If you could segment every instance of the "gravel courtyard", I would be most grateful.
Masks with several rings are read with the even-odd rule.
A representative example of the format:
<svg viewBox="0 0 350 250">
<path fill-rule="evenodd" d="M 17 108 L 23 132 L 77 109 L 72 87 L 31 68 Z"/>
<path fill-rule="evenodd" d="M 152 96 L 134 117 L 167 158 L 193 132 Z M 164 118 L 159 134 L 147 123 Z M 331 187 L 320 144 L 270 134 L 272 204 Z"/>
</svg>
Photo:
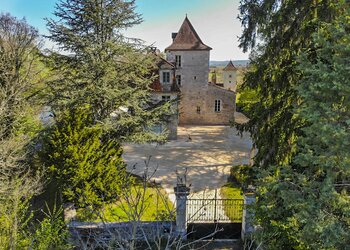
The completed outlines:
<svg viewBox="0 0 350 250">
<path fill-rule="evenodd" d="M 251 145 L 251 141 L 248 135 L 244 135 L 241 139 L 236 130 L 227 126 L 184 126 L 178 128 L 178 139 L 174 141 L 170 141 L 163 145 L 149 144 L 128 144 L 124 145 L 124 158 L 128 166 L 128 171 L 141 175 L 144 171 L 146 166 L 145 162 L 150 158 L 148 174 L 154 172 L 154 179 L 162 185 L 168 193 L 171 199 L 174 200 L 173 189 L 177 182 L 177 172 L 183 174 L 187 167 L 187 183 L 191 185 L 191 192 L 210 191 L 221 187 L 226 181 L 229 174 L 230 168 L 233 165 L 248 163 Z"/>
</svg>

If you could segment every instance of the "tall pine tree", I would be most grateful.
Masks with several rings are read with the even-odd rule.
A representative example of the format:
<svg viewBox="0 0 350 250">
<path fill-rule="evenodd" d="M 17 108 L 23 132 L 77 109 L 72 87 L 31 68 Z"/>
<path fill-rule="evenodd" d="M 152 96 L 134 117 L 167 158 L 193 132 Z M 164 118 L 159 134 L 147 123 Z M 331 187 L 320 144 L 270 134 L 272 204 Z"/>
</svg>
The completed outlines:
<svg viewBox="0 0 350 250">
<path fill-rule="evenodd" d="M 59 46 L 65 53 L 52 53 L 49 61 L 54 73 L 48 89 L 49 103 L 57 116 L 61 110 L 72 109 L 88 104 L 92 111 L 96 123 L 101 123 L 108 129 L 110 136 L 122 140 L 147 141 L 156 139 L 155 135 L 147 129 L 164 119 L 164 115 L 169 112 L 169 103 L 162 105 L 153 103 L 150 97 L 150 87 L 153 80 L 152 72 L 155 66 L 153 57 L 142 44 L 140 40 L 127 38 L 122 34 L 125 30 L 141 22 L 140 15 L 135 13 L 135 1 L 119 0 L 62 0 L 56 7 L 55 15 L 59 21 L 51 19 L 47 23 L 50 33 L 49 38 Z"/>
<path fill-rule="evenodd" d="M 262 1 L 248 0 L 241 3 L 242 22 L 245 27 L 241 40 L 243 49 L 253 48 L 251 71 L 246 75 L 243 89 L 252 89 L 258 93 L 257 103 L 247 106 L 246 110 L 251 119 L 247 125 L 238 126 L 242 131 L 246 130 L 250 132 L 258 151 L 255 158 L 256 180 L 258 187 L 258 197 L 256 207 L 257 222 L 261 225 L 264 244 L 268 249 L 342 249 L 349 244 L 347 237 L 349 225 L 348 194 L 346 188 L 348 181 L 349 156 L 346 150 L 348 138 L 345 136 L 349 129 L 348 124 L 348 83 L 347 79 L 349 38 L 346 34 L 349 28 L 347 23 L 344 27 L 340 24 L 347 22 L 349 3 L 345 1 Z"/>
<path fill-rule="evenodd" d="M 295 149 L 295 143 L 303 123 L 294 115 L 293 106 L 298 103 L 298 95 L 294 87 L 298 84 L 302 74 L 297 67 L 296 58 L 304 51 L 313 47 L 312 35 L 322 21 L 330 22 L 336 14 L 334 6 L 338 0 L 328 0 L 324 1 L 318 0 L 292 1 L 268 0 L 242 0 L 240 8 L 242 25 L 244 29 L 240 41 L 240 47 L 245 51 L 251 49 L 251 70 L 246 74 L 242 89 L 252 89 L 259 95 L 256 103 L 245 108 L 250 120 L 248 124 L 241 126 L 237 126 L 241 131 L 245 130 L 250 132 L 258 151 L 254 162 L 262 168 L 266 168 L 270 165 L 288 163 Z"/>
</svg>

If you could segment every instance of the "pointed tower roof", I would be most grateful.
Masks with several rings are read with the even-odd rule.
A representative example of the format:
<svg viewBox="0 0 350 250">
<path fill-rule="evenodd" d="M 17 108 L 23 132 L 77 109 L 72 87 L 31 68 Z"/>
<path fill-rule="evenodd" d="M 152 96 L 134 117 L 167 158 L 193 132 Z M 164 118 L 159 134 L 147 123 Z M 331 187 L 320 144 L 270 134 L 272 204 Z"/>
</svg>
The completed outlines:
<svg viewBox="0 0 350 250">
<path fill-rule="evenodd" d="M 211 50 L 212 48 L 208 46 L 203 43 L 195 30 L 189 20 L 186 15 L 186 17 L 175 38 L 170 46 L 165 49 L 165 51 L 184 50 Z"/>
<path fill-rule="evenodd" d="M 223 70 L 224 71 L 234 71 L 238 69 L 233 65 L 233 64 L 232 60 L 230 60 L 230 61 L 227 65 Z"/>
</svg>

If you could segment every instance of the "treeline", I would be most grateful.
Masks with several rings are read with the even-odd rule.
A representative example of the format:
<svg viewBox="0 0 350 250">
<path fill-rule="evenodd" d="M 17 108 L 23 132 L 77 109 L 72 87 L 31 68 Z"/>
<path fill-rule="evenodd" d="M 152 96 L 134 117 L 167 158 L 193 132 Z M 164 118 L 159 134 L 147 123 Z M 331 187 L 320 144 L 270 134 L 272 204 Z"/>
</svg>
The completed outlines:
<svg viewBox="0 0 350 250">
<path fill-rule="evenodd" d="M 140 40 L 123 37 L 123 31 L 142 21 L 140 15 L 135 12 L 135 1 L 107 0 L 62 0 L 56 6 L 54 14 L 57 18 L 46 20 L 50 34 L 47 38 L 58 46 L 60 50 L 50 51 L 41 47 L 42 41 L 37 30 L 24 20 L 17 19 L 9 14 L 0 14 L 0 249 L 68 249 L 67 233 L 62 214 L 62 203 L 73 202 L 78 207 L 88 207 L 93 210 L 118 199 L 121 185 L 132 182 L 126 180 L 126 167 L 121 157 L 122 153 L 121 143 L 127 141 L 139 142 L 160 141 L 165 140 L 165 135 L 152 133 L 149 128 L 163 121 L 170 112 L 170 103 L 153 103 L 150 97 L 150 87 L 154 77 L 154 59 Z"/>
<path fill-rule="evenodd" d="M 257 100 L 245 104 L 243 108 L 250 118 L 249 124 L 236 126 L 242 131 L 249 131 L 257 151 L 254 160 L 255 184 L 257 188 L 257 202 L 254 209 L 256 217 L 255 223 L 259 228 L 252 239 L 262 244 L 264 249 L 348 249 L 350 245 L 350 149 L 350 8 L 349 1 L 341 0 L 269 1 L 243 0 L 240 7 L 240 16 L 244 30 L 240 39 L 243 50 L 251 50 L 251 69 L 246 75 L 241 91 L 256 92 Z"/>
</svg>

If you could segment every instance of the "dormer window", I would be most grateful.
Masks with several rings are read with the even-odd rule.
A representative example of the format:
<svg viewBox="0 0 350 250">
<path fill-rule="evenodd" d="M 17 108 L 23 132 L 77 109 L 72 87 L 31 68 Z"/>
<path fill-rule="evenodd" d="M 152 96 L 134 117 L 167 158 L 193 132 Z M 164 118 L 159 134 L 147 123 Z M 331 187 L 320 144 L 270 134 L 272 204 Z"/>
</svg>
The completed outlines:
<svg viewBox="0 0 350 250">
<path fill-rule="evenodd" d="M 175 55 L 175 64 L 177 68 L 180 68 L 181 66 L 181 55 Z"/>
<path fill-rule="evenodd" d="M 170 72 L 163 72 L 162 75 L 162 79 L 163 81 L 161 82 L 166 83 L 170 83 Z"/>
</svg>

